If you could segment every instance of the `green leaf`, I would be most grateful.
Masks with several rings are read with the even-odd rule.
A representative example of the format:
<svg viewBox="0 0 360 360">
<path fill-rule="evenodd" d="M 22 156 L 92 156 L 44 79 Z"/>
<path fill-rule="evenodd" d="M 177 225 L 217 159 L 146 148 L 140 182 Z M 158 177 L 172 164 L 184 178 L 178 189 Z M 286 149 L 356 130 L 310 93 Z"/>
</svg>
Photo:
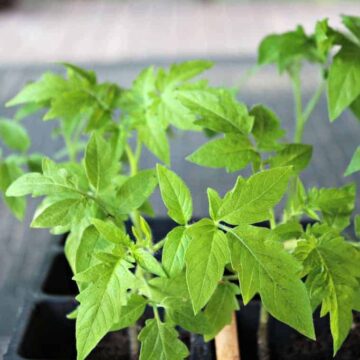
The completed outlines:
<svg viewBox="0 0 360 360">
<path fill-rule="evenodd" d="M 341 16 L 343 24 L 347 27 L 349 31 L 351 31 L 360 42 L 360 17 L 354 16 L 343 15 Z"/>
<path fill-rule="evenodd" d="M 95 72 L 91 70 L 86 70 L 79 67 L 73 64 L 72 64 L 64 62 L 62 64 L 68 71 L 69 78 L 72 78 L 75 74 L 83 79 L 88 80 L 86 81 L 90 84 L 96 84 L 97 81 Z"/>
<path fill-rule="evenodd" d="M 354 221 L 354 227 L 355 233 L 357 237 L 360 237 L 360 216 L 359 214 L 355 216 Z"/>
<path fill-rule="evenodd" d="M 239 302 L 236 296 L 240 293 L 239 287 L 231 283 L 223 283 L 219 284 L 215 292 L 211 298 L 205 310 L 205 315 L 210 325 L 210 331 L 207 332 L 205 336 L 205 341 L 208 341 L 214 338 L 220 331 L 224 326 L 230 324 L 232 320 L 232 316 L 235 310 L 239 310 Z"/>
<path fill-rule="evenodd" d="M 178 85 L 183 82 L 191 79 L 213 66 L 213 64 L 211 61 L 203 60 L 192 60 L 179 63 L 175 63 L 171 65 L 169 70 L 163 79 L 163 83 L 159 85 L 173 88 L 173 87 Z"/>
<path fill-rule="evenodd" d="M 341 346 L 351 328 L 353 318 L 352 313 L 354 306 L 354 297 L 358 288 L 358 279 L 360 278 L 359 253 L 353 246 L 349 244 L 342 238 L 330 231 L 317 238 L 310 236 L 305 240 L 299 241 L 295 254 L 297 258 L 303 262 L 304 266 L 304 270 L 303 275 L 307 275 L 306 280 L 306 284 L 314 309 L 322 302 L 321 316 L 325 316 L 328 312 L 330 315 L 330 325 L 331 331 L 334 341 L 334 356 Z"/>
<path fill-rule="evenodd" d="M 126 305 L 127 301 L 126 293 L 128 289 L 134 285 L 135 277 L 129 270 L 130 264 L 121 258 L 114 262 L 106 264 L 99 264 L 103 266 L 102 271 L 94 271 L 97 276 L 94 282 L 78 295 L 77 299 L 80 303 L 78 315 L 76 321 L 76 330 L 77 360 L 84 360 L 87 356 L 107 332 L 109 332 L 116 323 L 120 320 L 121 306 Z M 81 279 L 87 282 L 93 280 L 92 277 Z M 85 271 L 89 272 L 91 268 Z"/>
<path fill-rule="evenodd" d="M 328 92 L 328 105 L 330 120 L 333 121 L 337 119 L 346 108 L 350 106 L 353 102 L 360 94 L 360 62 L 357 60 L 360 56 L 360 48 L 355 45 L 343 46 L 334 58 L 329 70 L 327 94 Z"/>
<path fill-rule="evenodd" d="M 65 177 L 61 177 L 54 178 L 37 173 L 28 173 L 23 175 L 17 179 L 11 184 L 6 193 L 7 196 L 17 197 L 26 195 L 31 194 L 34 196 L 51 195 L 55 195 L 59 193 L 67 193 L 72 194 L 79 195 L 77 190 L 75 186 Z"/>
<path fill-rule="evenodd" d="M 208 219 L 204 219 L 193 225 L 189 230 L 188 233 L 191 238 L 186 254 L 186 278 L 190 296 L 195 315 L 206 305 L 216 288 L 223 275 L 225 264 L 229 261 L 228 248 L 226 238 L 223 232 L 217 229 L 212 221 Z"/>
<path fill-rule="evenodd" d="M 75 262 L 76 274 L 84 271 L 98 262 L 94 256 L 97 251 L 104 250 L 109 246 L 108 242 L 103 239 L 100 235 L 95 226 L 89 226 L 83 231 L 80 242 L 77 248 L 76 254 L 76 258 Z"/>
<path fill-rule="evenodd" d="M 130 240 L 127 234 L 121 229 L 111 222 L 106 222 L 102 220 L 96 219 L 92 219 L 92 223 L 103 238 L 112 243 L 119 245 L 121 244 L 127 246 L 130 244 Z"/>
<path fill-rule="evenodd" d="M 141 171 L 137 174 L 129 178 L 120 188 L 117 193 L 117 198 L 120 203 L 118 209 L 119 213 L 127 214 L 133 210 L 137 209 L 147 200 L 154 190 L 157 184 L 157 179 L 155 171 L 150 169 Z"/>
<path fill-rule="evenodd" d="M 164 270 L 162 266 L 151 253 L 146 250 L 141 248 L 138 248 L 134 250 L 133 254 L 137 262 L 142 268 L 151 273 L 157 275 L 161 277 L 167 277 L 167 275 Z"/>
<path fill-rule="evenodd" d="M 188 188 L 184 182 L 180 177 L 170 170 L 158 164 L 157 165 L 157 175 L 162 198 L 164 203 L 168 210 L 168 215 L 175 221 L 179 224 L 183 225 L 187 223 L 191 218 L 192 214 L 192 201 L 191 194 Z"/>
<path fill-rule="evenodd" d="M 65 79 L 58 75 L 50 73 L 45 73 L 39 81 L 29 84 L 24 87 L 19 94 L 18 94 L 5 105 L 8 106 L 12 106 L 27 103 L 37 103 L 46 101 L 51 99 L 59 95 L 68 90 L 68 85 Z"/>
<path fill-rule="evenodd" d="M 94 187 L 97 192 L 105 190 L 111 183 L 112 178 L 117 174 L 118 167 L 117 166 L 117 162 L 113 159 L 110 146 L 99 134 L 93 133 L 86 148 L 85 155 L 85 165 L 86 173 L 90 183 Z"/>
<path fill-rule="evenodd" d="M 298 173 L 307 167 L 311 159 L 312 155 L 312 146 L 304 144 L 286 144 L 275 156 L 269 159 L 269 163 L 272 168 L 284 166 L 292 166 L 294 171 Z"/>
<path fill-rule="evenodd" d="M 139 295 L 135 294 L 131 294 L 131 295 L 126 305 L 121 307 L 120 310 L 119 320 L 112 326 L 111 331 L 116 331 L 127 328 L 135 324 L 144 313 L 147 302 L 145 298 Z"/>
<path fill-rule="evenodd" d="M 287 189 L 288 183 L 290 178 L 293 173 L 291 167 L 283 167 L 263 171 L 256 174 L 245 181 L 238 181 L 233 190 L 226 195 L 218 211 L 217 220 L 221 220 L 234 225 L 247 224 L 251 224 L 270 219 L 270 211 L 281 199 Z"/>
<path fill-rule="evenodd" d="M 271 232 L 268 229 L 246 225 L 237 227 L 228 231 L 227 235 L 231 250 L 231 259 L 233 268 L 238 272 L 242 297 L 246 305 L 256 293 L 259 293 L 264 307 L 272 316 L 294 328 L 302 334 L 311 338 L 315 339 L 314 329 L 312 319 L 312 312 L 308 295 L 305 286 L 300 278 L 301 265 L 292 257 L 284 251 L 281 244 L 265 240 Z"/>
<path fill-rule="evenodd" d="M 26 152 L 29 148 L 31 144 L 30 139 L 24 127 L 17 123 L 12 120 L 8 120 L 0 117 L 0 138 L 4 143 L 8 147 L 13 150 L 17 150 L 22 152 Z"/>
<path fill-rule="evenodd" d="M 313 188 L 308 193 L 308 207 L 316 211 L 321 211 L 325 222 L 330 225 L 342 230 L 348 226 L 350 222 L 350 217 L 355 207 L 356 189 L 356 185 L 352 183 L 339 188 L 323 188 L 319 189 Z"/>
<path fill-rule="evenodd" d="M 278 140 L 285 136 L 285 131 L 281 128 L 281 124 L 280 120 L 274 112 L 268 108 L 262 105 L 256 105 L 251 109 L 250 113 L 254 118 L 254 125 L 252 129 L 252 133 L 256 141 L 258 149 L 262 151 L 277 150 L 281 148 L 281 144 L 279 144 Z"/>
<path fill-rule="evenodd" d="M 355 152 L 345 172 L 344 176 L 348 176 L 360 170 L 360 147 L 358 147 Z"/>
<path fill-rule="evenodd" d="M 139 138 L 151 152 L 163 162 L 168 165 L 170 164 L 170 149 L 167 137 L 166 131 L 159 122 L 155 119 L 151 119 L 147 121 L 146 125 L 143 125 L 138 128 Z"/>
<path fill-rule="evenodd" d="M 210 325 L 204 313 L 205 312 L 200 312 L 195 315 L 194 314 L 192 306 L 190 300 L 187 299 L 185 300 L 179 297 L 168 297 L 164 299 L 162 304 L 166 309 L 166 313 L 170 320 L 175 324 L 192 333 L 204 334 L 210 329 Z"/>
<path fill-rule="evenodd" d="M 254 118 L 249 115 L 245 105 L 237 102 L 229 91 L 221 90 L 216 91 L 190 90 L 179 94 L 180 99 L 190 110 L 202 117 L 194 123 L 196 124 L 217 132 L 228 133 L 239 133 L 248 134 L 252 129 Z"/>
<path fill-rule="evenodd" d="M 79 202 L 79 199 L 69 198 L 71 199 L 64 199 L 56 200 L 52 202 L 48 205 L 43 208 L 38 209 L 35 214 L 30 227 L 37 228 L 50 228 L 65 225 L 72 221 L 70 216 L 75 206 L 77 206 Z"/>
<path fill-rule="evenodd" d="M 239 134 L 232 134 L 221 138 L 213 140 L 200 147 L 200 148 L 186 158 L 187 160 L 202 166 L 213 168 L 220 168 L 224 167 L 228 172 L 232 172 L 240 170 L 246 167 L 250 162 L 259 162 L 260 160 L 259 154 L 256 152 L 248 138 Z"/>
<path fill-rule="evenodd" d="M 314 62 L 323 60 L 321 56 L 317 53 L 316 44 L 313 38 L 306 35 L 302 26 L 298 26 L 296 30 L 287 32 L 280 34 L 272 34 L 264 38 L 259 46 L 258 55 L 258 63 L 261 65 L 273 63 L 277 65 L 280 73 L 290 69 L 291 66 L 303 60 Z"/>
<path fill-rule="evenodd" d="M 209 206 L 209 212 L 211 219 L 216 220 L 217 218 L 217 214 L 222 202 L 222 200 L 218 193 L 213 189 L 212 188 L 208 188 L 207 191 Z"/>
<path fill-rule="evenodd" d="M 188 356 L 189 352 L 186 346 L 178 338 L 178 333 L 172 326 L 157 319 L 151 319 L 146 321 L 145 326 L 139 334 L 139 339 L 141 342 L 141 347 L 140 360 L 181 360 Z"/>
<path fill-rule="evenodd" d="M 187 285 L 185 272 L 183 272 L 178 275 L 169 278 L 163 277 L 155 277 L 149 280 L 147 285 L 142 290 L 151 300 L 156 303 L 161 304 L 165 303 L 166 299 L 174 297 L 178 298 L 185 302 L 190 299 Z"/>
<path fill-rule="evenodd" d="M 0 164 L 0 190 L 5 194 L 9 186 L 13 182 L 23 174 L 23 172 L 21 168 L 13 162 L 7 161 L 2 161 Z M 26 199 L 22 197 L 12 197 L 7 195 L 4 195 L 5 202 L 10 209 L 17 218 L 17 219 L 21 220 L 24 218 L 26 206 Z"/>
<path fill-rule="evenodd" d="M 77 89 L 68 91 L 58 95 L 52 100 L 50 109 L 44 116 L 43 120 L 52 120 L 57 118 L 64 119 L 71 121 L 74 118 L 80 114 L 83 116 L 89 111 L 92 104 L 92 99 L 89 94 L 85 92 L 81 89 Z"/>
<path fill-rule="evenodd" d="M 185 263 L 185 256 L 190 240 L 189 236 L 186 233 L 186 228 L 182 226 L 178 226 L 173 229 L 167 234 L 162 254 L 162 263 L 166 272 L 171 277 L 178 275 L 183 270 Z"/>
</svg>

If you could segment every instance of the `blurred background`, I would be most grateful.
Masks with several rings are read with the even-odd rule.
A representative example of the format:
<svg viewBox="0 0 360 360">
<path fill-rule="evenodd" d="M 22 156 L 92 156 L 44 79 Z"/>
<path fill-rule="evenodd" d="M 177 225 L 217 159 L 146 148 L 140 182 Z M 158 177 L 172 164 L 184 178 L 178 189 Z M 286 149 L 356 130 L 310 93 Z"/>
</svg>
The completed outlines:
<svg viewBox="0 0 360 360">
<path fill-rule="evenodd" d="M 198 58 L 210 58 L 217 64 L 206 75 L 212 83 L 228 86 L 239 86 L 244 76 L 256 62 L 256 53 L 259 42 L 266 34 L 294 29 L 298 23 L 303 24 L 306 30 L 312 31 L 316 20 L 327 17 L 333 27 L 340 27 L 339 14 L 360 15 L 360 0 L 337 1 L 313 0 L 302 1 L 200 0 L 131 0 L 0 0 L 0 117 L 12 117 L 15 110 L 6 108 L 2 105 L 17 93 L 26 82 L 38 79 L 43 72 L 49 70 L 62 71 L 61 67 L 53 63 L 64 61 L 72 62 L 97 70 L 100 81 L 107 80 L 117 82 L 123 86 L 128 86 L 143 67 L 150 65 L 167 65 L 175 61 Z M 8 343 L 11 332 L 26 295 L 28 283 L 39 265 L 50 238 L 46 231 L 29 230 L 28 226 L 34 209 L 34 203 L 30 207 L 25 224 L 21 224 L 14 219 L 2 202 L 0 208 L 0 357 Z M 360 127 L 349 113 L 333 124 L 329 124 L 325 100 L 323 98 L 305 132 L 305 142 L 317 144 L 311 165 L 302 178 L 308 186 L 338 186 L 350 180 L 342 175 L 360 139 Z M 185 157 L 205 141 L 201 134 L 176 134 L 172 142 L 172 163 L 174 170 L 183 176 L 193 193 L 196 216 L 206 215 L 207 203 L 205 190 L 208 185 L 222 192 L 233 184 L 236 174 L 224 174 L 223 170 L 203 169 L 184 161 Z M 289 132 L 293 132 L 293 105 L 290 85 L 286 77 L 280 77 L 275 68 L 267 67 L 248 80 L 240 89 L 240 99 L 250 105 L 260 102 L 267 104 L 279 114 Z M 50 155 L 62 145 L 51 139 L 52 122 L 44 123 L 36 116 L 25 121 L 33 140 L 32 149 Z M 309 66 L 304 75 L 305 101 L 309 98 L 318 81 L 318 74 Z M 167 214 L 157 193 L 154 199 L 154 207 L 161 216 Z M 146 152 L 142 165 L 147 166 L 155 160 Z M 352 179 L 359 183 L 359 174 Z"/>
<path fill-rule="evenodd" d="M 303 23 L 306 29 L 312 29 L 315 20 L 327 16 L 333 25 L 339 25 L 339 13 L 359 14 L 360 10 L 359 0 L 306 0 L 302 1 L 288 0 L 279 1 L 233 0 L 1 0 L 3 10 L 0 14 L 0 62 L 16 64 L 29 63 L 42 63 L 62 60 L 87 62 L 92 61 L 104 63 L 110 61 L 147 59 L 153 57 L 176 56 L 226 56 L 255 55 L 257 44 L 262 37 L 270 32 L 279 32 L 293 28 L 296 23 Z"/>
</svg>

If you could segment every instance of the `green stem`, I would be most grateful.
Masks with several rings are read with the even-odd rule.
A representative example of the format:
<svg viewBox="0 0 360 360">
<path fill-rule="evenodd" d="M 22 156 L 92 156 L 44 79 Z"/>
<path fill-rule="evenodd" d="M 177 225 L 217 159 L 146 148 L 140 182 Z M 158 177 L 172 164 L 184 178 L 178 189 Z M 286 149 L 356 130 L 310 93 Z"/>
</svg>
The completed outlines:
<svg viewBox="0 0 360 360">
<path fill-rule="evenodd" d="M 320 100 L 323 93 L 325 89 L 326 83 L 323 79 L 320 84 L 316 90 L 314 94 L 307 104 L 304 111 L 303 116 L 303 120 L 305 124 L 306 124 L 314 110 L 316 106 Z"/>
<path fill-rule="evenodd" d="M 166 240 L 166 238 L 163 239 L 155 244 L 154 245 L 152 248 L 154 253 L 161 249 L 164 245 Z"/>
<path fill-rule="evenodd" d="M 154 305 L 153 307 L 154 317 L 155 317 L 157 321 L 161 322 L 161 319 L 158 311 L 157 306 Z"/>
<path fill-rule="evenodd" d="M 299 69 L 297 69 L 292 72 L 291 76 L 293 92 L 295 103 L 295 107 L 296 127 L 294 137 L 294 142 L 296 143 L 300 143 L 302 139 L 305 124 L 303 116 L 302 101 L 301 84 L 300 73 Z"/>
<path fill-rule="evenodd" d="M 260 311 L 260 315 L 259 326 L 257 335 L 258 343 L 258 352 L 259 360 L 269 360 L 270 358 L 269 348 L 268 337 L 268 325 L 269 315 L 265 308 L 261 305 Z"/>
<path fill-rule="evenodd" d="M 237 280 L 239 279 L 238 275 L 234 275 L 236 274 L 232 275 L 224 275 L 223 278 L 225 280 Z"/>
</svg>

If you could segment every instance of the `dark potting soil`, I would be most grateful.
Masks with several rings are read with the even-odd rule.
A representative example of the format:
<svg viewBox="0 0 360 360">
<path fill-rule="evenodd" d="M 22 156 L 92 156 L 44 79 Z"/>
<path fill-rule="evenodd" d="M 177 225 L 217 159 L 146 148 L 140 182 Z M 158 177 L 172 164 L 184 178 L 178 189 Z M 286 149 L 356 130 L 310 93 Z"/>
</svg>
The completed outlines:
<svg viewBox="0 0 360 360">
<path fill-rule="evenodd" d="M 271 360 L 328 360 L 333 359 L 332 348 L 333 346 L 332 339 L 328 324 L 328 321 L 322 321 L 318 323 L 317 334 L 317 341 L 312 341 L 297 333 L 292 331 L 286 342 L 279 346 L 274 343 L 271 347 Z M 360 360 L 360 315 L 358 312 L 354 317 L 354 322 L 353 327 L 348 337 L 334 359 L 337 360 Z"/>
<path fill-rule="evenodd" d="M 129 339 L 127 335 L 127 331 L 123 331 L 113 332 L 106 335 L 88 357 L 89 360 L 130 360 L 129 349 L 130 348 Z"/>
</svg>

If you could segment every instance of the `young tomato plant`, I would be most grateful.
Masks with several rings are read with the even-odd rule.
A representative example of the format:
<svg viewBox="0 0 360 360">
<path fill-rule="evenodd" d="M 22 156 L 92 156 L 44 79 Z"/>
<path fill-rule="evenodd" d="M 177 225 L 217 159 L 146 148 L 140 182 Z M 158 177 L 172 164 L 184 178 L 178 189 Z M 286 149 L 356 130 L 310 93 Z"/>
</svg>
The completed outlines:
<svg viewBox="0 0 360 360">
<path fill-rule="evenodd" d="M 325 20 L 317 25 L 315 35 L 307 36 L 300 27 L 294 32 L 267 37 L 260 47 L 259 63 L 277 62 L 280 70 L 288 73 L 293 81 L 296 104 L 297 128 L 294 141 L 288 143 L 278 115 L 264 105 L 256 105 L 249 110 L 246 105 L 236 100 L 232 90 L 210 87 L 206 81 L 192 79 L 212 65 L 207 61 L 192 61 L 172 65 L 168 70 L 147 68 L 137 78 L 129 90 L 115 84 L 98 82 L 94 73 L 66 64 L 67 78 L 47 72 L 38 82 L 27 85 L 8 105 L 24 105 L 22 111 L 47 109 L 45 120 L 59 119 L 59 130 L 66 147 L 57 153 L 55 161 L 44 157 L 41 170 L 28 173 L 18 178 L 7 188 L 6 195 L 14 199 L 28 195 L 45 197 L 34 216 L 32 227 L 50 228 L 53 233 L 68 233 L 65 252 L 78 286 L 78 308 L 68 316 L 76 320 L 77 359 L 84 359 L 108 332 L 134 327 L 148 306 L 154 315 L 147 320 L 138 337 L 141 344 L 140 359 L 184 359 L 188 354 L 187 346 L 178 338 L 178 327 L 204 336 L 206 341 L 213 339 L 222 328 L 231 322 L 233 312 L 239 309 L 238 295 L 247 304 L 258 294 L 262 303 L 260 331 L 260 356 L 267 357 L 266 328 L 268 313 L 311 339 L 315 339 L 312 313 L 321 305 L 321 315 L 330 314 L 330 326 L 334 341 L 334 354 L 340 348 L 351 327 L 353 310 L 359 309 L 360 252 L 355 244 L 346 240 L 342 233 L 349 224 L 355 201 L 355 187 L 353 183 L 337 189 L 305 189 L 299 177 L 311 160 L 312 146 L 301 143 L 303 130 L 326 84 L 330 87 L 327 65 L 331 47 L 340 41 L 358 44 L 330 28 Z M 194 222 L 192 194 L 182 179 L 170 169 L 169 131 L 172 126 L 189 131 L 204 131 L 218 135 L 186 158 L 194 164 L 236 172 L 251 166 L 252 174 L 249 178 L 238 177 L 232 189 L 221 195 L 214 189 L 207 188 L 209 207 L 208 216 Z M 154 214 L 148 199 L 158 185 L 169 216 L 177 225 L 159 242 L 154 241 L 150 227 L 144 216 Z M 319 63 L 325 78 L 306 108 L 302 109 L 300 74 L 301 64 L 305 59 Z M 148 169 L 139 169 L 144 146 L 164 164 Z M 301 219 L 311 217 L 315 221 L 304 227 Z M 351 17 L 351 27 L 357 29 L 358 20 Z M 130 232 L 124 224 L 128 219 L 133 223 Z M 278 205 L 283 209 L 283 216 L 279 218 Z M 265 221 L 271 225 L 267 228 L 258 224 Z"/>
</svg>

